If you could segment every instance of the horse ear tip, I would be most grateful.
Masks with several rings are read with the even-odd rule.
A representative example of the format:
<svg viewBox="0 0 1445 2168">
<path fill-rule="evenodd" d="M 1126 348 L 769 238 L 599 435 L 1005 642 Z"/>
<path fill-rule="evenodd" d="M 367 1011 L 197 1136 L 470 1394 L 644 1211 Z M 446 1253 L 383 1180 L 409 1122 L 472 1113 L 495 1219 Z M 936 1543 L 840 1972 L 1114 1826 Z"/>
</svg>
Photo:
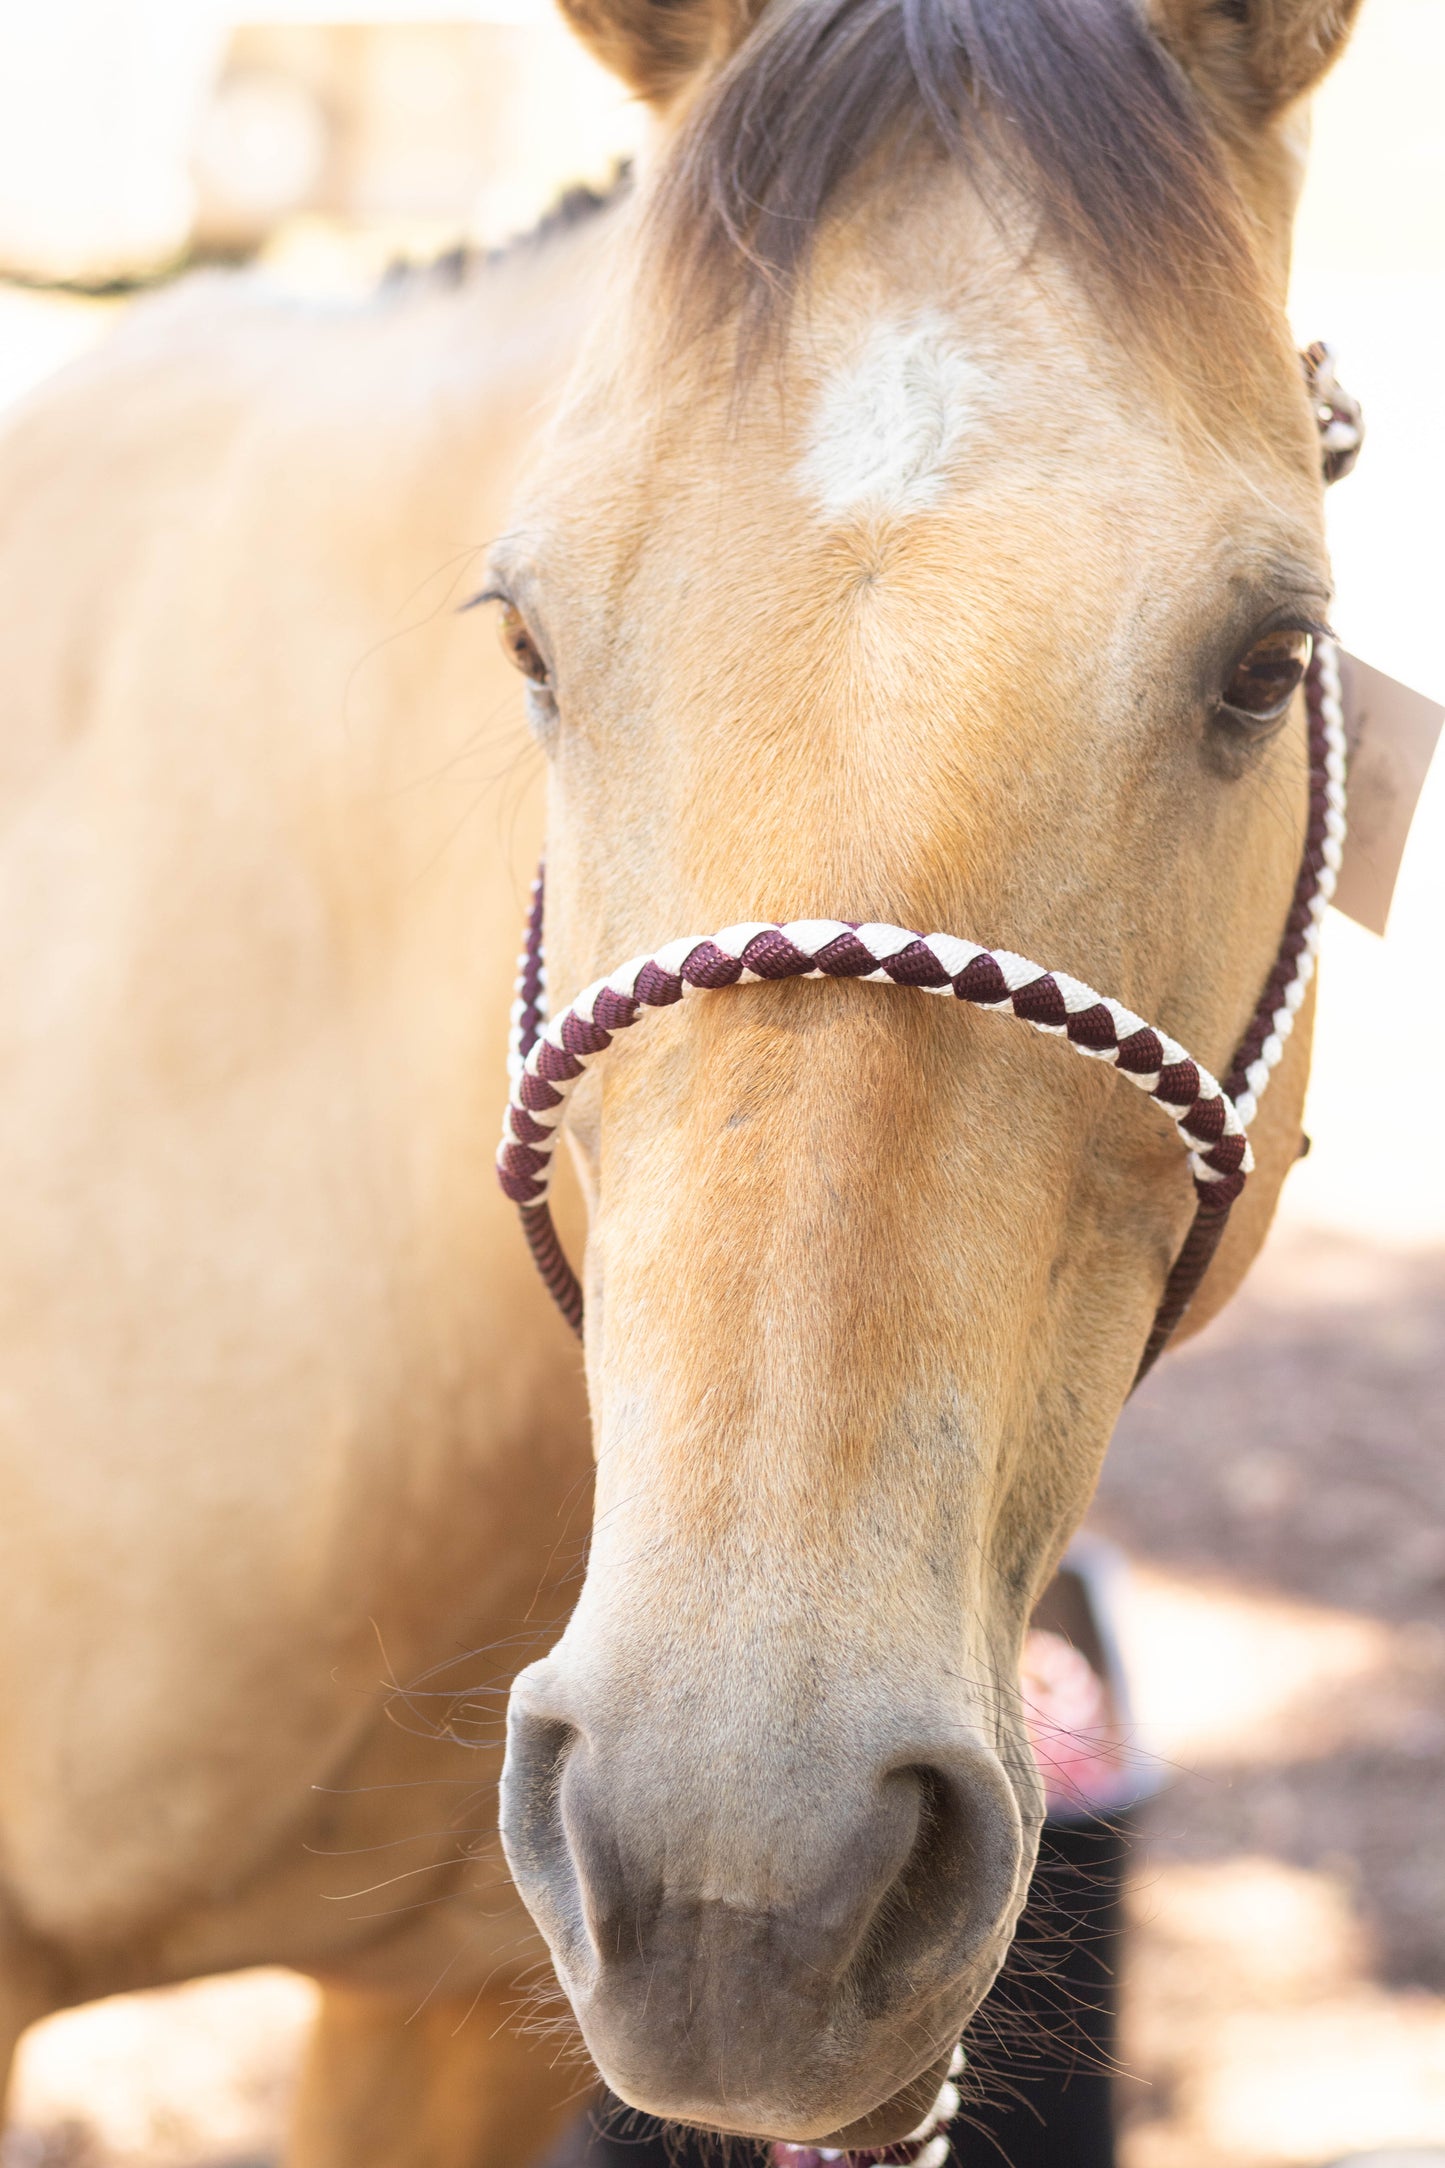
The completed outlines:
<svg viewBox="0 0 1445 2168">
<path fill-rule="evenodd" d="M 704 60 L 710 43 L 714 11 L 708 0 L 676 0 L 674 5 L 658 5 L 656 0 L 556 0 L 566 26 L 603 66 L 646 104 L 664 110 Z"/>
<path fill-rule="evenodd" d="M 1195 55 L 1195 65 L 1217 78 L 1217 86 L 1232 103 L 1244 102 L 1260 119 L 1271 120 L 1312 92 L 1342 53 L 1352 31 L 1361 0 L 1273 0 L 1265 7 L 1256 0 L 1182 0 L 1167 13 L 1185 18 L 1184 34 Z"/>
</svg>

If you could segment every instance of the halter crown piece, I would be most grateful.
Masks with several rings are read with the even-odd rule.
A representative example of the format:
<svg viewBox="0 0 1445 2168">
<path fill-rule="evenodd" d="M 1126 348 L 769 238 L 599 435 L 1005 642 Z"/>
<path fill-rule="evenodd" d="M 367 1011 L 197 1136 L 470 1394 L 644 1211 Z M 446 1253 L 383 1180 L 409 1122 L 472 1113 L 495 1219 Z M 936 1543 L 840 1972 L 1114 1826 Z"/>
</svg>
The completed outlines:
<svg viewBox="0 0 1445 2168">
<path fill-rule="evenodd" d="M 1273 969 L 1223 1085 L 1168 1035 L 1078 980 L 1003 950 L 992 951 L 948 933 L 921 934 L 889 924 L 823 920 L 740 923 L 705 937 L 683 937 L 591 984 L 557 1017 L 548 1019 L 543 939 L 544 879 L 538 870 L 517 977 L 509 1058 L 511 1089 L 497 1161 L 501 1188 L 520 1210 L 524 1232 L 544 1282 L 574 1330 L 582 1332 L 583 1292 L 558 1238 L 547 1203 L 555 1155 L 572 1091 L 582 1076 L 647 1011 L 731 986 L 803 977 L 865 980 L 919 989 L 1008 1015 L 1114 1068 L 1161 1108 L 1184 1144 L 1196 1194 L 1196 1214 L 1165 1286 L 1134 1383 L 1150 1369 L 1187 1310 L 1254 1164 L 1247 1133 L 1313 978 L 1322 919 L 1335 888 L 1345 831 L 1345 742 L 1337 650 L 1320 638 L 1305 676 L 1309 769 L 1308 815 L 1301 864 Z M 814 2147 L 774 2144 L 774 2168 L 814 2168 L 833 2159 L 855 2168 L 883 2163 L 940 2168 L 950 2149 L 944 2126 L 959 2110 L 960 2048 L 932 2110 L 918 2130 L 891 2146 L 842 2154 Z M 1319 431 L 1324 478 L 1332 483 L 1352 468 L 1364 435 L 1360 409 L 1335 382 L 1331 351 L 1317 342 L 1301 358 Z"/>
</svg>

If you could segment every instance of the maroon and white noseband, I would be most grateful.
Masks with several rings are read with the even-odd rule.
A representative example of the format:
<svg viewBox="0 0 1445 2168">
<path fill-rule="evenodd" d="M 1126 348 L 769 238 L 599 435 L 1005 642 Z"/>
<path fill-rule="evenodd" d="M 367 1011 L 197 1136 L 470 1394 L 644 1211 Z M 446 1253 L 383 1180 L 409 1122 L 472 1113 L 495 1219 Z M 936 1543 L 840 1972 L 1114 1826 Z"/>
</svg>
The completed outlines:
<svg viewBox="0 0 1445 2168">
<path fill-rule="evenodd" d="M 1162 1107 L 1183 1139 L 1201 1202 L 1217 1189 L 1221 1203 L 1236 1196 L 1253 1164 L 1241 1116 L 1215 1079 L 1173 1039 L 1077 979 L 1041 967 L 1007 951 L 991 951 L 947 933 L 920 934 L 887 924 L 825 920 L 738 924 L 706 937 L 686 937 L 633 960 L 585 989 L 561 1015 L 544 1026 L 517 1067 L 498 1161 L 503 1190 L 526 1212 L 544 1205 L 570 1096 L 589 1067 L 648 1009 L 673 1005 L 691 993 L 793 978 L 843 978 L 915 988 L 1014 1016 L 1044 1034 L 1064 1037 L 1083 1056 L 1111 1064 Z M 533 912 L 542 904 L 542 878 L 539 873 Z"/>
<path fill-rule="evenodd" d="M 646 1011 L 738 985 L 807 977 L 886 983 L 944 995 L 1013 1017 L 1113 1067 L 1160 1107 L 1185 1144 L 1196 1193 L 1196 1219 L 1165 1290 L 1140 1368 L 1147 1370 L 1177 1324 L 1215 1249 L 1228 1212 L 1254 1166 L 1246 1129 L 1283 1051 L 1313 973 L 1322 917 L 1335 885 L 1344 834 L 1345 750 L 1337 658 L 1331 642 L 1319 641 L 1306 678 L 1310 763 L 1309 819 L 1300 872 L 1275 967 L 1223 1086 L 1172 1037 L 1081 981 L 1003 950 L 992 951 L 948 933 L 921 934 L 892 925 L 831 920 L 744 922 L 708 936 L 678 939 L 589 985 L 557 1018 L 546 1019 L 542 873 L 537 874 L 513 1006 L 510 1095 L 498 1157 L 500 1186 L 520 1209 L 527 1238 L 546 1284 L 575 1330 L 582 1330 L 581 1286 L 561 1249 L 547 1203 L 557 1149 L 572 1092 L 584 1074 Z"/>
</svg>

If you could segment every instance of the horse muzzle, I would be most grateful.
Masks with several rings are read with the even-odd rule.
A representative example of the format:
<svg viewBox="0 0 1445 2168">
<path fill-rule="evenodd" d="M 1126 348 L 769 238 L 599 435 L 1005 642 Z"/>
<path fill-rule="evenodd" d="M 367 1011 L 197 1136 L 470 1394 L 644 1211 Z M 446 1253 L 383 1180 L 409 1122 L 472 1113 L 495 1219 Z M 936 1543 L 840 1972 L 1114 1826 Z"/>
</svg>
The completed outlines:
<svg viewBox="0 0 1445 2168">
<path fill-rule="evenodd" d="M 633 1707 L 616 1717 L 593 1679 L 589 1692 L 559 1654 L 523 1672 L 513 1691 L 502 1793 L 502 1837 L 516 1882 L 546 1937 L 592 2056 L 617 2094 L 648 2113 L 741 2136 L 845 2145 L 880 2144 L 907 2136 L 930 2106 L 962 2025 L 993 1979 L 1011 1934 L 1032 1858 L 1013 1789 L 996 1754 L 966 1725 L 858 1721 L 845 1742 L 757 1723 L 730 1739 L 693 1706 L 669 1719 L 653 1693 L 645 1722 Z"/>
</svg>

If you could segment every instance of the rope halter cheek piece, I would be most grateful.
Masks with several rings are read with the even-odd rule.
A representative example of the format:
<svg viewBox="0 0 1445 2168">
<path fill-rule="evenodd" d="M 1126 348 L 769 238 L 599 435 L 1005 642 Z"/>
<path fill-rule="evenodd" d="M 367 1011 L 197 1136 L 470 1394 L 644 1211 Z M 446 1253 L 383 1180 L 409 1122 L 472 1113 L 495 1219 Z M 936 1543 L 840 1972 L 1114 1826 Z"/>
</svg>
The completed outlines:
<svg viewBox="0 0 1445 2168">
<path fill-rule="evenodd" d="M 888 924 L 824 920 L 737 924 L 706 937 L 683 937 L 591 984 L 557 1017 L 548 1019 L 543 938 L 544 876 L 537 874 L 516 983 L 509 1061 L 511 1087 L 498 1159 L 500 1186 L 520 1210 L 523 1229 L 544 1282 L 575 1332 L 583 1329 L 583 1291 L 557 1237 L 547 1198 L 571 1094 L 583 1074 L 648 1011 L 732 986 L 807 977 L 887 983 L 954 998 L 1064 1039 L 1083 1057 L 1110 1064 L 1162 1110 L 1185 1146 L 1196 1195 L 1195 1217 L 1165 1286 L 1134 1382 L 1150 1369 L 1188 1309 L 1254 1163 L 1247 1131 L 1284 1049 L 1314 973 L 1322 920 L 1336 884 L 1345 832 L 1345 742 L 1337 650 L 1321 638 L 1306 673 L 1309 797 L 1303 856 L 1274 965 L 1223 1085 L 1166 1033 L 1073 977 L 945 933 L 922 934 Z M 1332 483 L 1352 467 L 1364 434 L 1359 408 L 1336 386 L 1329 349 L 1314 344 L 1301 357 L 1319 431 L 1324 478 Z M 950 2148 L 942 2126 L 958 2111 L 962 2050 L 921 2128 L 893 2147 L 842 2156 L 856 2168 L 877 2160 L 940 2168 Z M 828 2156 L 811 2147 L 773 2146 L 776 2168 L 811 2168 Z"/>
</svg>

